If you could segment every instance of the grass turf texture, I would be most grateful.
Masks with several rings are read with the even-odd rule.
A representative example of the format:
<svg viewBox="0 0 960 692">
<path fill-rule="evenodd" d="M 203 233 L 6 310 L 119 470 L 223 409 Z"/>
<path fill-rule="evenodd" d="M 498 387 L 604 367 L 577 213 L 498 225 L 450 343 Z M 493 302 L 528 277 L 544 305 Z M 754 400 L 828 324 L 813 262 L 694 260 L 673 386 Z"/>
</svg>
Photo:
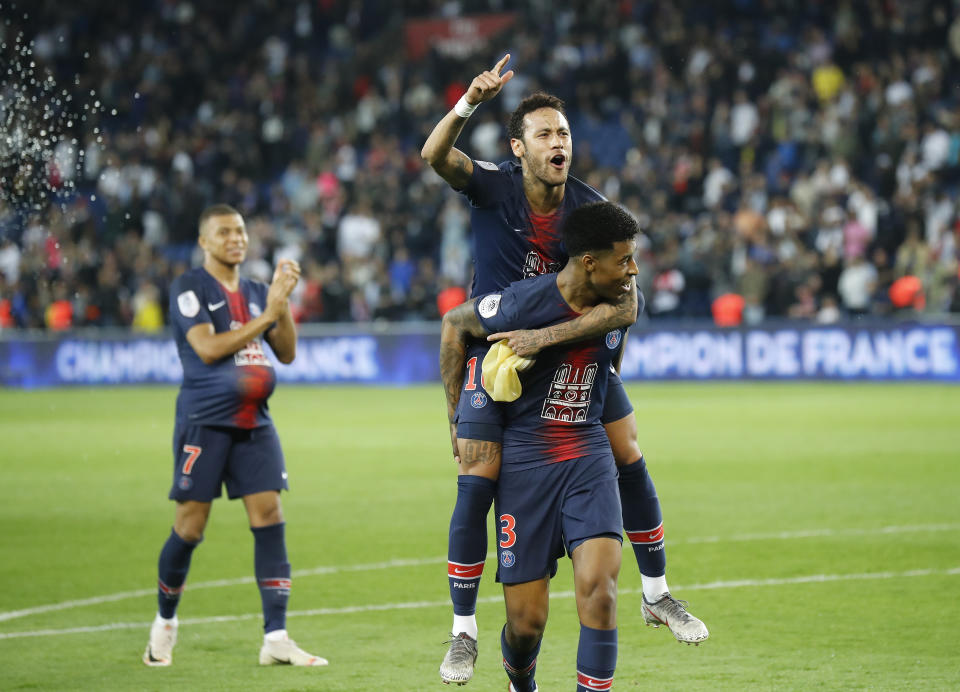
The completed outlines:
<svg viewBox="0 0 960 692">
<path fill-rule="evenodd" d="M 302 388 L 280 387 L 271 404 L 286 453 L 292 491 L 283 497 L 294 582 L 288 628 L 302 648 L 331 659 L 328 669 L 257 666 L 261 635 L 258 593 L 251 580 L 252 543 L 240 502 L 216 501 L 205 541 L 195 554 L 180 612 L 182 626 L 171 669 L 147 669 L 140 661 L 155 606 L 156 559 L 172 520 L 173 506 L 165 497 L 171 478 L 172 389 L 82 389 L 34 392 L 0 391 L 0 433 L 5 442 L 0 477 L 7 498 L 0 506 L 0 690 L 442 690 L 437 670 L 451 619 L 444 566 L 448 523 L 455 496 L 455 470 L 447 448 L 441 389 Z M 960 614 L 959 388 L 946 386 L 813 384 L 669 385 L 630 386 L 643 446 L 664 508 L 670 585 L 710 627 L 711 638 L 698 648 L 678 645 L 668 631 L 644 628 L 640 614 L 639 576 L 629 547 L 624 556 L 619 609 L 620 645 L 615 690 L 946 690 L 960 688 L 960 661 L 955 634 Z M 537 678 L 542 690 L 573 690 L 578 629 L 568 560 L 557 577 Z M 491 559 L 480 589 L 480 654 L 476 676 L 466 690 L 502 690 L 506 685 L 497 645 L 504 608 Z M 132 591 L 141 594 L 9 618 L 10 611 Z M 388 569 L 363 566 L 391 560 L 413 562 Z M 98 626 L 101 631 L 61 634 L 62 629 Z M 9 636 L 47 630 L 40 636 Z"/>
</svg>

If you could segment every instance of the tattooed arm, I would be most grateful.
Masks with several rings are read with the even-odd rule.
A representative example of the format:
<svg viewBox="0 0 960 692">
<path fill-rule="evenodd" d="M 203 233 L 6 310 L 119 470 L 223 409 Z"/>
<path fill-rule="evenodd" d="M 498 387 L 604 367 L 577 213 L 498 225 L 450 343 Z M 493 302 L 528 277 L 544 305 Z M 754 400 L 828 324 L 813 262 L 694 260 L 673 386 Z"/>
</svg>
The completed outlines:
<svg viewBox="0 0 960 692">
<path fill-rule="evenodd" d="M 616 304 L 600 303 L 587 312 L 569 321 L 534 330 L 516 330 L 493 334 L 488 337 L 488 341 L 497 341 L 507 338 L 509 347 L 520 357 L 528 358 L 532 357 L 545 348 L 562 343 L 573 342 L 602 335 L 615 329 L 629 326 L 636 322 L 638 307 L 637 290 L 635 284 L 633 291 L 625 296 Z"/>
<path fill-rule="evenodd" d="M 468 336 L 483 337 L 488 333 L 480 323 L 474 311 L 476 299 L 472 299 L 447 312 L 443 317 L 441 330 L 440 356 L 439 361 L 441 378 L 446 397 L 448 420 L 451 426 L 451 435 L 455 457 L 458 456 L 455 434 L 454 421 L 462 384 L 465 364 L 466 342 Z"/>
</svg>

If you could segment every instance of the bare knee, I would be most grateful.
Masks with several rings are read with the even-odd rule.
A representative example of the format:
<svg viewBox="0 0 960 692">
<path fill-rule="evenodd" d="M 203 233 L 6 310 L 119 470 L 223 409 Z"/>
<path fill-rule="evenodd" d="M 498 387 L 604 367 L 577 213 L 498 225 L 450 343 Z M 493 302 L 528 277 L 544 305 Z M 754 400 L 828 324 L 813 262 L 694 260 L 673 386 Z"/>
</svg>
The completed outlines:
<svg viewBox="0 0 960 692">
<path fill-rule="evenodd" d="M 506 631 L 506 637 L 508 642 L 512 647 L 521 651 L 528 651 L 533 649 L 542 638 L 546 623 L 546 613 L 536 613 L 526 612 L 512 617 L 508 616 Z"/>
<path fill-rule="evenodd" d="M 175 533 L 183 540 L 190 543 L 196 543 L 202 540 L 210 510 L 210 503 L 189 502 L 178 502 L 173 528 Z"/>
<path fill-rule="evenodd" d="M 577 585 L 577 596 L 582 622 L 591 627 L 601 629 L 610 629 L 616 626 L 617 575 L 595 574 L 583 579 Z"/>
<path fill-rule="evenodd" d="M 268 491 L 246 496 L 243 499 L 247 512 L 250 526 L 254 528 L 269 526 L 283 522 L 283 516 L 279 493 L 275 491 Z"/>
</svg>

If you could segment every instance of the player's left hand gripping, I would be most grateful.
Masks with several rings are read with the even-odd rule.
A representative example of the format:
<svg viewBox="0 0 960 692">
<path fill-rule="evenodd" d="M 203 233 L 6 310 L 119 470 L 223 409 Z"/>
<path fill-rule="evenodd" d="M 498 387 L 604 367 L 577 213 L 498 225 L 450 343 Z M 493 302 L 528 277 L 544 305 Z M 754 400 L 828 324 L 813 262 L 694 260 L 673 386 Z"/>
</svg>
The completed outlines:
<svg viewBox="0 0 960 692">
<path fill-rule="evenodd" d="M 509 52 L 501 58 L 492 69 L 483 72 L 475 77 L 467 91 L 465 98 L 469 104 L 475 105 L 492 99 L 514 75 L 513 69 L 500 76 L 501 71 L 510 59 Z"/>
<path fill-rule="evenodd" d="M 487 342 L 495 342 L 506 339 L 507 344 L 514 354 L 523 358 L 533 358 L 544 347 L 538 342 L 536 330 L 514 330 L 506 332 L 492 334 L 487 337 Z"/>
</svg>

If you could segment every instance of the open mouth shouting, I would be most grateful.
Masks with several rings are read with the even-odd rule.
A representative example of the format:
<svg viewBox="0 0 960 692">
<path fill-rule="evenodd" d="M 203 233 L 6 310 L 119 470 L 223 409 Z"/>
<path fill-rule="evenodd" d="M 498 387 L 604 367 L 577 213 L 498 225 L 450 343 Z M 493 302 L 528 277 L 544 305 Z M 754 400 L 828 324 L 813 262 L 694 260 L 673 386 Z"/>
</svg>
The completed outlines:
<svg viewBox="0 0 960 692">
<path fill-rule="evenodd" d="M 554 155 L 549 161 L 550 165 L 554 168 L 558 170 L 564 170 L 566 166 L 567 161 L 567 157 L 565 153 L 561 152 Z"/>
</svg>

